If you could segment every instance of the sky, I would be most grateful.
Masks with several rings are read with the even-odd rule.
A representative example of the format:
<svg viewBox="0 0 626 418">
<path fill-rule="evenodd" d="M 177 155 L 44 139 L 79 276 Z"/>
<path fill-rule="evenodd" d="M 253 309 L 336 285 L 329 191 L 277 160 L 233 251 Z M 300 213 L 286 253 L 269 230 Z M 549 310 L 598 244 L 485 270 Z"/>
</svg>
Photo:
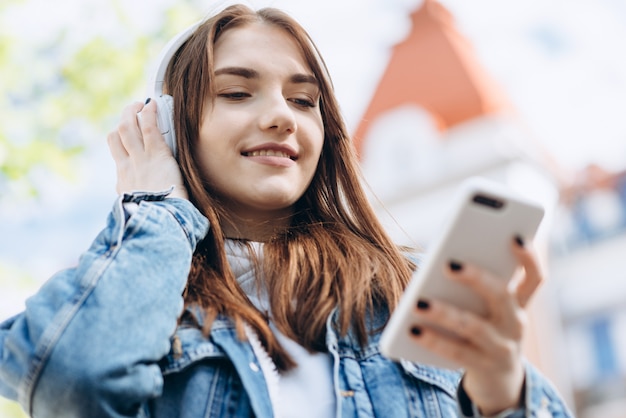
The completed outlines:
<svg viewBox="0 0 626 418">
<path fill-rule="evenodd" d="M 493 0 L 440 0 L 454 15 L 460 31 L 467 36 L 479 58 L 516 107 L 531 132 L 563 166 L 576 169 L 594 161 L 613 170 L 626 169 L 626 56 L 621 44 L 626 37 L 626 3 L 619 0 L 510 0 L 505 2 Z M 101 227 L 114 199 L 114 167 L 103 138 L 102 142 L 91 147 L 75 170 L 81 173 L 80 181 L 72 184 L 52 183 L 37 201 L 0 209 L 0 260 L 7 260 L 27 270 L 42 281 L 60 268 L 72 264 Z M 336 92 L 349 128 L 355 128 L 386 66 L 391 47 L 405 36 L 410 28 L 409 14 L 421 4 L 421 0 L 250 0 L 252 7 L 272 6 L 282 8 L 291 13 L 308 30 L 324 56 L 333 78 Z M 144 0 L 131 2 L 106 0 L 30 0 L 27 8 L 2 20 L 14 31 L 28 32 L 34 46 L 61 25 L 76 35 L 72 38 L 78 43 L 85 35 L 96 32 L 113 36 L 116 28 L 107 23 L 115 11 L 114 4 L 122 8 L 141 30 L 155 25 L 160 10 L 175 0 Z M 206 1 L 207 13 L 213 3 Z"/>
</svg>

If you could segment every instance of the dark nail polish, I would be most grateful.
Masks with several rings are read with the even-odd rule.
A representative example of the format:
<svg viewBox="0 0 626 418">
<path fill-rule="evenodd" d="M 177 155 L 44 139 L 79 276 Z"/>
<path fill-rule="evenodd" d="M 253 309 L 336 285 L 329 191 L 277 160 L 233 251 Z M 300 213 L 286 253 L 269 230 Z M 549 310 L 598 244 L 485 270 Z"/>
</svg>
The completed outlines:
<svg viewBox="0 0 626 418">
<path fill-rule="evenodd" d="M 462 268 L 462 264 L 458 262 L 454 261 L 450 261 L 449 266 L 452 271 L 460 271 Z"/>
<path fill-rule="evenodd" d="M 146 106 L 149 102 L 150 104 L 151 99 L 152 98 L 148 97 L 145 102 Z"/>
<path fill-rule="evenodd" d="M 419 299 L 417 303 L 417 308 L 421 310 L 427 310 L 430 306 L 429 302 L 425 300 Z"/>
<path fill-rule="evenodd" d="M 518 246 L 523 247 L 524 247 L 525 244 L 523 239 L 520 235 L 516 235 L 515 237 L 515 241 Z"/>
<path fill-rule="evenodd" d="M 417 336 L 421 335 L 422 331 L 420 327 L 414 326 L 413 326 L 410 331 L 412 335 Z"/>
</svg>

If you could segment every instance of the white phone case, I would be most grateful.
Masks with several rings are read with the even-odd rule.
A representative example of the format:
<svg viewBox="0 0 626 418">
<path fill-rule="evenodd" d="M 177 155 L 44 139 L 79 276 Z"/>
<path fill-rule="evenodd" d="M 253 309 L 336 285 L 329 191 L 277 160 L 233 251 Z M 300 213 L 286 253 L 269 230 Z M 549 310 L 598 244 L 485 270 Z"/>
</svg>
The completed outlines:
<svg viewBox="0 0 626 418">
<path fill-rule="evenodd" d="M 380 347 L 382 354 L 395 360 L 405 360 L 447 368 L 456 368 L 460 366 L 416 345 L 411 339 L 410 329 L 419 323 L 415 314 L 418 299 L 441 300 L 484 316 L 486 309 L 482 299 L 466 286 L 452 281 L 445 277 L 444 270 L 451 260 L 475 264 L 506 280 L 511 278 L 517 267 L 517 262 L 511 251 L 511 244 L 515 236 L 519 235 L 527 242 L 532 241 L 544 214 L 544 209 L 538 204 L 519 196 L 500 184 L 483 178 L 473 177 L 463 182 L 444 230 L 430 245 L 420 266 L 406 289 L 381 336 Z"/>
</svg>

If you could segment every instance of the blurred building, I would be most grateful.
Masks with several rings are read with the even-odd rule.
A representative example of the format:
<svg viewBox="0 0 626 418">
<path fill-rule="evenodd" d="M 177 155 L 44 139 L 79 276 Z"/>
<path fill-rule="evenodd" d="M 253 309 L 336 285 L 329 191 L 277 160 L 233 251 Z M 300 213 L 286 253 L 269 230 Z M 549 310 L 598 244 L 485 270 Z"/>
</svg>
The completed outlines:
<svg viewBox="0 0 626 418">
<path fill-rule="evenodd" d="M 355 144 L 360 156 L 365 178 L 372 192 L 372 201 L 393 237 L 401 243 L 426 247 L 439 231 L 459 182 L 470 176 L 482 176 L 498 181 L 545 206 L 546 216 L 534 243 L 540 251 L 549 279 L 538 292 L 530 306 L 531 327 L 525 348 L 526 356 L 553 381 L 571 407 L 582 417 L 623 417 L 613 405 L 624 399 L 624 381 L 626 339 L 618 331 L 626 325 L 626 280 L 623 291 L 612 293 L 609 288 L 620 271 L 617 264 L 621 248 L 626 248 L 626 238 L 617 230 L 626 226 L 626 181 L 614 190 L 612 210 L 613 224 L 596 225 L 594 219 L 606 217 L 596 212 L 608 210 L 598 195 L 576 196 L 575 201 L 564 201 L 563 192 L 568 185 L 559 169 L 536 141 L 501 90 L 478 61 L 470 43 L 457 29 L 450 13 L 436 0 L 425 0 L 411 15 L 412 29 L 409 35 L 394 47 L 387 67 L 354 135 Z M 596 277 L 599 262 L 607 268 L 602 278 Z M 602 297 L 612 294 L 614 301 L 609 304 Z M 595 303 L 580 303 L 592 295 Z M 604 246 L 594 246 L 602 240 Z"/>
<path fill-rule="evenodd" d="M 626 259 L 626 172 L 609 172 L 596 165 L 590 165 L 581 172 L 571 188 L 564 192 L 558 209 L 559 215 L 553 229 L 551 248 L 551 271 L 557 285 L 567 345 L 568 362 L 570 366 L 576 402 L 581 417 L 626 417 L 626 274 L 622 265 Z"/>
</svg>

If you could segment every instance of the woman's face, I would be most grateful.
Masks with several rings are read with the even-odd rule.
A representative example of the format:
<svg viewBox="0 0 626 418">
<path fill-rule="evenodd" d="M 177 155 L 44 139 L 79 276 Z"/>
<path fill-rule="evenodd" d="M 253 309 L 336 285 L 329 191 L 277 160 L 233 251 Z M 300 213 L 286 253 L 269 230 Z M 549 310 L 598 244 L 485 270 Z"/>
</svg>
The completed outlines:
<svg viewBox="0 0 626 418">
<path fill-rule="evenodd" d="M 228 212 L 241 220 L 258 221 L 282 220 L 287 223 L 294 203 L 301 197 L 311 181 L 316 169 L 323 145 L 324 129 L 319 106 L 320 93 L 317 81 L 304 59 L 298 44 L 283 30 L 261 23 L 256 23 L 225 31 L 215 44 L 214 53 L 215 77 L 213 81 L 216 94 L 214 101 L 208 99 L 201 124 L 198 150 L 204 175 L 226 202 Z"/>
</svg>

